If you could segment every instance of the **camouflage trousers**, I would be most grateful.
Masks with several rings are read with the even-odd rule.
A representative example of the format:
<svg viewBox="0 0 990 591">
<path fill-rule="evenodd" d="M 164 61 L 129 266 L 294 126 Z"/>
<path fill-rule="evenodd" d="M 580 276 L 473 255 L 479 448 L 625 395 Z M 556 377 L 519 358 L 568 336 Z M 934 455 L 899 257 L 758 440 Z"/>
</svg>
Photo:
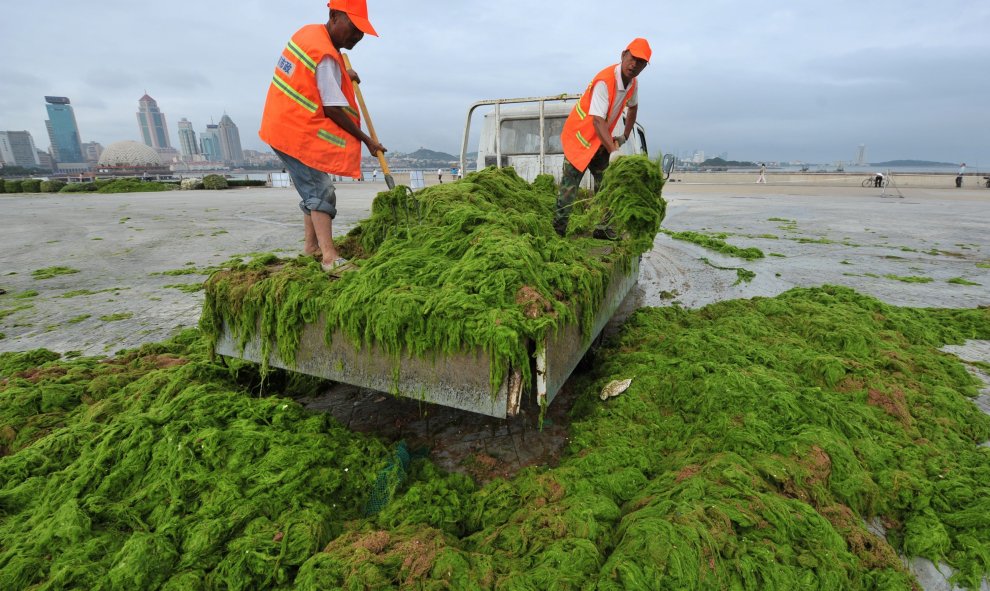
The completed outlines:
<svg viewBox="0 0 990 591">
<path fill-rule="evenodd" d="M 578 193 L 579 186 L 585 171 L 576 169 L 565 157 L 553 224 L 558 234 L 562 236 L 566 234 L 566 230 L 572 207 Z M 609 163 L 609 153 L 602 145 L 593 157 L 587 168 L 592 174 L 595 190 L 600 186 L 604 172 Z"/>
</svg>

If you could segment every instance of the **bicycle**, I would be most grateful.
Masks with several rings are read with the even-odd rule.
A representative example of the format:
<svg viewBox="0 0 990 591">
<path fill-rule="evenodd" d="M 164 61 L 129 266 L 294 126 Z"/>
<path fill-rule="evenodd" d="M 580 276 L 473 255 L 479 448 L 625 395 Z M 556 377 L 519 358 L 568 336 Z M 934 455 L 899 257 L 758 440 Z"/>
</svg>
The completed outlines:
<svg viewBox="0 0 990 591">
<path fill-rule="evenodd" d="M 876 187 L 876 175 L 871 175 L 862 181 L 861 186 L 865 188 L 870 187 Z M 888 187 L 890 183 L 890 177 L 885 175 L 882 179 L 880 186 L 884 188 Z"/>
</svg>

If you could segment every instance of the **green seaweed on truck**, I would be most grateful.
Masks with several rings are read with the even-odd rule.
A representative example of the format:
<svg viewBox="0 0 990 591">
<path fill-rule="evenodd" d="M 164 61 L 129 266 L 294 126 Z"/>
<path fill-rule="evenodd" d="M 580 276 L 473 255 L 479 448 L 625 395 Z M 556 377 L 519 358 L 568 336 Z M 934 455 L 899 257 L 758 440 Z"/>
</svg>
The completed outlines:
<svg viewBox="0 0 990 591">
<path fill-rule="evenodd" d="M 311 256 L 286 260 L 269 257 L 213 274 L 207 282 L 201 329 L 216 340 L 225 326 L 243 347 L 250 338 L 260 338 L 262 360 L 275 351 L 283 360 L 294 360 L 304 324 L 325 319 L 327 343 L 337 329 L 356 347 L 376 346 L 386 354 L 424 356 L 478 350 L 490 358 L 492 392 L 496 391 L 512 367 L 519 370 L 528 384 L 530 369 L 527 341 L 539 341 L 568 324 L 579 324 L 588 339 L 595 311 L 606 290 L 612 264 L 628 269 L 633 259 L 649 248 L 666 211 L 658 165 L 641 156 L 618 159 L 607 171 L 603 185 L 582 215 L 576 215 L 574 236 L 561 240 L 550 225 L 556 197 L 552 180 L 546 176 L 529 185 L 510 169 L 491 168 L 467 175 L 463 180 L 412 192 L 402 186 L 379 194 L 373 202 L 371 215 L 339 242 L 339 250 L 359 268 L 331 281 Z M 589 220 L 606 218 L 624 234 L 617 243 L 593 239 Z"/>
</svg>

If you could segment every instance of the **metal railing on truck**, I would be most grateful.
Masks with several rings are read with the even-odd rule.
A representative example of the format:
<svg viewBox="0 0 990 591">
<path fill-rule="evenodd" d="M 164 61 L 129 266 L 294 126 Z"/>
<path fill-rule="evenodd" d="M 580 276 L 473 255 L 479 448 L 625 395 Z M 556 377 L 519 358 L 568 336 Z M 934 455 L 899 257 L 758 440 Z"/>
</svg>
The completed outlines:
<svg viewBox="0 0 990 591">
<path fill-rule="evenodd" d="M 502 164 L 501 146 L 501 104 L 539 103 L 539 127 L 540 135 L 539 174 L 545 173 L 544 162 L 546 155 L 545 120 L 545 103 L 550 102 L 558 102 L 575 101 L 581 98 L 581 94 L 562 94 L 553 96 L 533 97 L 505 99 L 495 99 L 479 101 L 471 105 L 467 115 L 460 157 L 460 169 L 464 175 L 470 131 L 472 119 L 475 109 L 484 106 L 494 106 L 495 124 L 495 138 L 496 163 Z"/>
</svg>

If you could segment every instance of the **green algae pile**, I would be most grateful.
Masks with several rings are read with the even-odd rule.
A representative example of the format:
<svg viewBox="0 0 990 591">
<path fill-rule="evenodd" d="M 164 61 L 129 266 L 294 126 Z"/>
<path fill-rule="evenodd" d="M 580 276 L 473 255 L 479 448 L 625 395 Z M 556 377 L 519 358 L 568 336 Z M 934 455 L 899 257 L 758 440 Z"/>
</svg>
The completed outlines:
<svg viewBox="0 0 990 591">
<path fill-rule="evenodd" d="M 123 589 L 263 588 L 288 583 L 296 567 L 331 540 L 357 515 L 368 484 L 367 475 L 388 459 L 388 449 L 377 440 L 348 433 L 326 416 L 308 414 L 292 401 L 250 396 L 251 372 L 211 363 L 199 331 L 188 331 L 173 341 L 144 347 L 112 360 L 89 358 L 68 362 L 54 361 L 59 355 L 44 351 L 0 355 L 0 575 L 0 588 Z"/>
<path fill-rule="evenodd" d="M 511 481 L 496 481 L 468 495 L 438 481 L 415 483 L 373 522 L 341 537 L 301 569 L 298 581 L 303 588 L 626 589 L 913 589 L 915 583 L 896 553 L 947 561 L 958 570 L 958 583 L 974 589 L 990 569 L 990 450 L 976 446 L 990 436 L 990 421 L 968 398 L 976 393 L 975 383 L 957 360 L 936 350 L 943 343 L 990 336 L 988 310 L 941 311 L 893 308 L 844 288 L 797 289 L 774 299 L 727 302 L 700 310 L 646 309 L 637 312 L 583 383 L 573 414 L 570 452 L 555 469 L 530 469 Z M 602 404 L 596 395 L 605 382 L 633 377 L 632 386 L 621 396 Z M 873 518 L 886 526 L 886 540 L 864 527 Z"/>
<path fill-rule="evenodd" d="M 397 453 L 380 439 L 347 431 L 324 415 L 308 413 L 287 397 L 311 392 L 315 383 L 278 373 L 269 376 L 269 397 L 256 397 L 261 376 L 253 365 L 209 360 L 209 339 L 195 331 L 109 359 L 62 360 L 46 350 L 0 356 L 0 589 L 194 589 L 912 589 L 914 582 L 896 554 L 943 560 L 957 569 L 957 583 L 973 589 L 990 570 L 990 449 L 977 446 L 990 437 L 990 420 L 970 401 L 978 386 L 958 359 L 937 350 L 943 344 L 990 338 L 990 310 L 900 309 L 840 287 L 793 290 L 775 298 L 725 302 L 694 311 L 675 307 L 638 310 L 595 360 L 593 373 L 577 376 L 569 446 L 557 467 L 529 467 L 515 477 L 477 485 L 464 475 L 442 473 L 427 460 L 412 460 L 403 479 L 393 478 L 392 500 L 371 517 L 364 512 Z M 603 403 L 597 393 L 609 380 L 634 378 L 628 391 Z M 884 525 L 885 539 L 865 528 L 867 520 Z"/>
<path fill-rule="evenodd" d="M 608 168 L 601 190 L 572 219 L 570 238 L 561 240 L 551 226 L 556 193 L 551 177 L 543 176 L 530 186 L 511 169 L 491 168 L 470 174 L 458 182 L 434 186 L 414 194 L 402 187 L 377 195 L 370 218 L 351 231 L 338 248 L 359 267 L 331 281 L 312 257 L 283 260 L 268 257 L 213 274 L 207 284 L 201 329 L 216 340 L 226 327 L 242 345 L 256 336 L 261 339 L 263 360 L 274 350 L 285 361 L 294 361 L 303 325 L 324 318 L 328 343 L 336 329 L 357 347 L 377 346 L 387 354 L 427 356 L 473 350 L 483 351 L 491 361 L 490 381 L 494 392 L 513 367 L 530 383 L 530 341 L 542 342 L 548 333 L 578 322 L 589 339 L 594 314 L 605 293 L 613 267 L 629 268 L 634 258 L 649 249 L 665 215 L 660 167 L 644 157 L 621 158 Z M 591 238 L 595 225 L 606 219 L 623 238 L 610 243 Z"/>
</svg>

